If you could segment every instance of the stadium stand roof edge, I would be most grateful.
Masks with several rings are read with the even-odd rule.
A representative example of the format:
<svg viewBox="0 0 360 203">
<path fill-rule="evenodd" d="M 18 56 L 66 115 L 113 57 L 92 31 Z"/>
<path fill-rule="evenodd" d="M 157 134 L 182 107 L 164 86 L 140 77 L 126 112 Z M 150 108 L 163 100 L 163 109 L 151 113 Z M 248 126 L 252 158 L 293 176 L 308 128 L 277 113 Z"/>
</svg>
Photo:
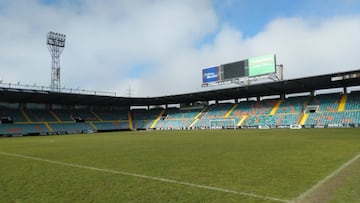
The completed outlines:
<svg viewBox="0 0 360 203">
<path fill-rule="evenodd" d="M 157 97 L 136 97 L 132 98 L 113 96 L 104 96 L 55 92 L 12 88 L 0 87 L 0 102 L 31 103 L 56 104 L 65 105 L 103 105 L 126 106 L 145 106 L 171 104 L 189 103 L 198 101 L 227 100 L 231 99 L 242 98 L 288 94 L 310 92 L 318 90 L 349 87 L 356 86 L 360 86 L 360 69 L 355 70 L 308 77 L 254 84 L 246 86 L 242 86 L 230 88 L 173 95 Z"/>
</svg>

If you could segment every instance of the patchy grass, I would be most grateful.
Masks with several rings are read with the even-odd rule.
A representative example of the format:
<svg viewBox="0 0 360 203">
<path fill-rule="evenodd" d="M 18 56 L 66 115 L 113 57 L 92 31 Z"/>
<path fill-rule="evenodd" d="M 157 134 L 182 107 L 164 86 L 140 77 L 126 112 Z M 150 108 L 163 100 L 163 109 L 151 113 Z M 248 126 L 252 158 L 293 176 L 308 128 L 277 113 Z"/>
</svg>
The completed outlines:
<svg viewBox="0 0 360 203">
<path fill-rule="evenodd" d="M 355 162 L 345 170 L 344 171 L 337 179 L 335 177 L 335 180 L 331 180 L 331 183 L 338 183 L 339 187 L 336 187 L 336 189 L 334 189 L 333 193 L 330 193 L 329 202 L 335 203 L 350 202 L 359 202 L 360 200 L 360 160 L 358 160 Z"/>
<path fill-rule="evenodd" d="M 350 159 L 360 152 L 360 140 L 359 129 L 312 129 L 294 130 L 281 129 L 277 130 L 229 130 L 197 131 L 162 131 L 102 133 L 87 135 L 6 138 L 0 139 L 0 152 L 13 153 L 66 163 L 162 178 L 199 185 L 208 186 L 288 200 L 294 199 Z M 0 154 L 0 202 L 273 202 L 269 200 L 243 195 L 211 190 L 155 180 L 98 171 Z M 334 202 L 356 202 L 360 189 L 359 178 L 360 174 L 359 170 L 353 170 L 349 177 L 336 192 L 332 198 Z"/>
</svg>

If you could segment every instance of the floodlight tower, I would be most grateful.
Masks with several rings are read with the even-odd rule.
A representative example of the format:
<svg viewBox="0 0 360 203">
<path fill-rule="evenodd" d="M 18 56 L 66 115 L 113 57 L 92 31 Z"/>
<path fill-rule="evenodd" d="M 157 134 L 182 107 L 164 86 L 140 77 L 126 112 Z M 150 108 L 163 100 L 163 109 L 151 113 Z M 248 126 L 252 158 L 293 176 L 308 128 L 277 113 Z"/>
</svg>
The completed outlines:
<svg viewBox="0 0 360 203">
<path fill-rule="evenodd" d="M 65 40 L 66 36 L 67 35 L 54 32 L 48 32 L 47 37 L 47 46 L 52 57 L 52 66 L 51 79 L 51 83 L 50 87 L 52 91 L 60 91 L 60 56 L 65 46 Z"/>
</svg>

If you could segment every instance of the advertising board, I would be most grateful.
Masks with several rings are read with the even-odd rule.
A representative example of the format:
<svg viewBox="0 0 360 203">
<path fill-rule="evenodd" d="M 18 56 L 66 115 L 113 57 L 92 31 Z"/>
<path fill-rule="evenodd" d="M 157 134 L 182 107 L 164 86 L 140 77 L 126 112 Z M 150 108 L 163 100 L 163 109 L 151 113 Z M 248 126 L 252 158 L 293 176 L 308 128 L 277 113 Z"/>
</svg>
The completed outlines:
<svg viewBox="0 0 360 203">
<path fill-rule="evenodd" d="M 249 84 L 249 81 L 255 81 L 260 79 L 278 79 L 283 77 L 278 75 L 282 72 L 282 65 L 279 73 L 276 64 L 276 58 L 275 54 L 269 54 L 271 55 L 266 55 L 247 59 L 230 63 L 222 64 L 218 66 L 202 69 L 202 86 L 204 87 L 228 83 L 237 83 L 241 84 L 247 81 L 246 84 Z"/>
<path fill-rule="evenodd" d="M 263 56 L 250 58 L 248 59 L 249 73 L 249 77 L 253 77 L 256 76 L 269 74 L 274 73 L 276 72 L 275 61 L 275 55 L 267 55 Z"/>
<path fill-rule="evenodd" d="M 202 72 L 202 80 L 203 84 L 212 83 L 218 82 L 220 79 L 220 73 L 219 68 L 217 65 L 216 67 L 212 67 L 203 69 Z"/>
</svg>

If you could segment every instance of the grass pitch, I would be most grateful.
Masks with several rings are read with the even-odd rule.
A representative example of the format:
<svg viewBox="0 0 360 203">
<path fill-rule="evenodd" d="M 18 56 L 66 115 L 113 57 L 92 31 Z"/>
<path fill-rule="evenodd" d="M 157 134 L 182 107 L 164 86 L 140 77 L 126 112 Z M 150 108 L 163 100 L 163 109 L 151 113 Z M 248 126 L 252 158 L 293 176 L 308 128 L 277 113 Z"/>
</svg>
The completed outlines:
<svg viewBox="0 0 360 203">
<path fill-rule="evenodd" d="M 83 135 L 5 138 L 0 139 L 0 202 L 271 202 L 292 201 L 351 159 L 360 153 L 360 129 L 308 129 L 296 130 L 280 129 L 278 130 L 229 130 L 197 131 L 163 131 L 103 133 Z M 326 202 L 358 202 L 360 198 L 360 164 L 358 159 L 346 172 L 324 183 L 314 195 Z"/>
</svg>

